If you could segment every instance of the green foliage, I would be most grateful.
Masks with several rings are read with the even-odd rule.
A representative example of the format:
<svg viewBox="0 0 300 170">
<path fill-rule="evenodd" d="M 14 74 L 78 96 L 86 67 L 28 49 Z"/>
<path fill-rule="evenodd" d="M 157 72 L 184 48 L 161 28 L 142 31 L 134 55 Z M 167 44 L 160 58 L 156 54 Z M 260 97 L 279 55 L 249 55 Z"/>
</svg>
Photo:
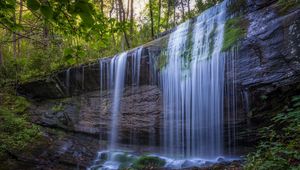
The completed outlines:
<svg viewBox="0 0 300 170">
<path fill-rule="evenodd" d="M 78 64 L 78 61 L 83 58 L 86 57 L 86 53 L 85 49 L 81 46 L 71 46 L 73 47 L 65 48 L 64 51 L 64 60 L 70 65 Z"/>
<path fill-rule="evenodd" d="M 272 120 L 272 125 L 261 129 L 260 133 L 262 137 L 262 141 L 255 152 L 248 155 L 246 164 L 244 168 L 250 170 L 254 169 L 261 170 L 265 170 L 272 169 L 276 170 L 287 169 L 298 169 L 300 166 L 300 108 L 298 104 L 300 101 L 300 96 L 296 96 L 292 98 L 290 103 L 290 107 L 286 108 L 283 112 L 276 115 Z"/>
<path fill-rule="evenodd" d="M 135 16 L 131 21 L 129 14 L 124 21 L 120 19 L 119 14 L 121 10 L 117 10 L 110 2 L 104 0 L 103 11 L 100 1 L 82 0 L 76 0 L 72 1 L 68 0 L 59 1 L 55 0 L 29 0 L 23 1 L 23 8 L 20 7 L 22 1 L 18 0 L 0 0 L 0 53 L 1 57 L 0 66 L 0 86 L 7 84 L 15 84 L 44 76 L 52 73 L 64 68 L 84 63 L 92 62 L 99 58 L 109 56 L 144 43 L 152 39 L 151 34 L 151 24 L 149 2 L 145 7 L 138 20 Z M 185 17 L 181 13 L 182 4 L 178 1 L 161 1 L 161 6 L 159 6 L 159 0 L 152 0 L 153 27 L 156 35 L 171 28 L 187 19 L 197 15 L 203 10 L 220 2 L 220 0 L 199 1 L 197 8 L 187 10 L 187 1 L 182 1 L 185 8 Z M 184 51 L 183 50 L 182 55 L 186 59 L 183 68 L 189 67 L 191 57 L 189 49 Z M 167 64 L 167 57 L 162 57 L 158 63 L 161 69 Z M 126 47 L 125 39 L 125 34 L 130 45 Z M 124 3 L 124 11 L 127 8 Z M 173 12 L 176 7 L 176 13 Z"/>
<path fill-rule="evenodd" d="M 34 12 L 40 12 L 45 19 L 50 21 L 53 24 L 60 24 L 64 23 L 69 22 L 68 24 L 74 24 L 69 26 L 73 27 L 77 25 L 78 25 L 77 29 L 82 29 L 85 25 L 89 27 L 93 25 L 94 17 L 94 15 L 98 15 L 95 13 L 94 6 L 87 0 L 66 1 L 46 0 L 48 1 L 27 0 L 27 4 L 28 8 Z M 76 19 L 77 17 L 81 17 L 81 21 Z M 64 20 L 66 16 L 68 21 Z M 63 9 L 67 9 L 68 10 L 63 10 Z"/>
<path fill-rule="evenodd" d="M 200 0 L 196 0 L 196 8 L 198 13 L 200 13 L 213 6 L 223 1 L 224 0 L 205 0 L 207 1 Z"/>
<path fill-rule="evenodd" d="M 14 0 L 1 0 L 0 3 L 0 23 L 6 27 L 7 27 L 12 30 L 15 30 L 19 25 L 11 19 L 14 17 L 14 13 L 16 5 L 16 1 Z"/>
<path fill-rule="evenodd" d="M 227 51 L 241 39 L 244 37 L 247 32 L 248 28 L 248 22 L 245 18 L 239 17 L 235 17 L 237 18 L 232 18 L 227 20 L 225 24 L 224 36 L 223 43 L 222 51 Z"/>
<path fill-rule="evenodd" d="M 295 8 L 300 7 L 300 1 L 298 0 L 278 0 L 277 3 L 277 4 L 279 7 L 279 14 L 283 15 L 289 10 L 293 8 Z"/>
<path fill-rule="evenodd" d="M 158 157 L 152 156 L 142 156 L 140 157 L 136 160 L 134 162 L 132 166 L 132 168 L 140 170 L 143 169 L 152 169 L 159 168 L 165 165 L 166 162 Z"/>
<path fill-rule="evenodd" d="M 35 11 L 39 9 L 41 5 L 37 0 L 27 0 L 27 5 L 29 9 Z"/>
<path fill-rule="evenodd" d="M 4 156 L 7 151 L 20 151 L 24 150 L 27 146 L 33 142 L 38 138 L 41 137 L 41 134 L 38 127 L 28 122 L 25 114 L 21 115 L 20 114 L 25 112 L 30 104 L 24 98 L 6 94 L 1 94 L 1 96 L 5 102 L 1 104 L 0 113 L 0 156 Z"/>
<path fill-rule="evenodd" d="M 17 60 L 16 60 L 12 57 L 7 55 L 9 54 L 10 53 L 5 53 L 3 54 L 8 56 L 4 60 L 4 64 L 0 66 L 0 84 L 6 84 L 12 81 L 18 80 L 19 81 L 25 81 L 32 78 L 40 76 L 46 75 L 60 68 L 65 67 L 70 65 L 71 64 L 65 62 L 62 57 L 61 50 L 57 48 L 48 48 L 50 49 L 46 51 L 41 49 L 30 50 L 27 54 L 29 55 L 27 57 L 23 57 Z"/>
</svg>

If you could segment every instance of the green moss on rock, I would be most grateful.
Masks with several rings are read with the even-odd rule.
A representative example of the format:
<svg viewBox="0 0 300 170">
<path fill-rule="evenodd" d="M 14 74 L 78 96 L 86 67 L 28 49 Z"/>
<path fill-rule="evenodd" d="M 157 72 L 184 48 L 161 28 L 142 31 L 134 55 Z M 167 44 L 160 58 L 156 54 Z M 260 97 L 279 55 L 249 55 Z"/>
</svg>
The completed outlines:
<svg viewBox="0 0 300 170">
<path fill-rule="evenodd" d="M 168 51 L 166 50 L 162 50 L 160 54 L 157 59 L 156 64 L 157 69 L 162 70 L 168 63 Z"/>
<path fill-rule="evenodd" d="M 249 23 L 247 22 L 249 21 L 242 17 L 235 17 L 237 18 L 232 18 L 227 20 L 225 24 L 224 36 L 223 43 L 222 51 L 227 51 L 241 39 L 246 35 L 248 28 Z"/>
<path fill-rule="evenodd" d="M 282 15 L 286 14 L 286 12 L 293 8 L 299 8 L 300 6 L 300 0 L 278 0 L 277 3 L 279 9 L 278 10 L 279 14 Z"/>
<path fill-rule="evenodd" d="M 132 166 L 132 168 L 140 170 L 141 169 L 152 169 L 159 168 L 165 165 L 166 162 L 158 157 L 152 156 L 142 156 L 140 157 L 136 160 L 134 162 Z"/>
<path fill-rule="evenodd" d="M 209 43 L 209 55 L 208 53 L 210 59 L 212 56 L 212 54 L 214 50 L 215 38 L 217 26 L 217 25 L 216 21 L 213 26 L 213 28 L 209 35 L 208 39 Z"/>
<path fill-rule="evenodd" d="M 60 104 L 56 105 L 51 108 L 52 111 L 57 112 L 65 110 L 64 109 L 64 107 L 61 102 Z"/>
</svg>

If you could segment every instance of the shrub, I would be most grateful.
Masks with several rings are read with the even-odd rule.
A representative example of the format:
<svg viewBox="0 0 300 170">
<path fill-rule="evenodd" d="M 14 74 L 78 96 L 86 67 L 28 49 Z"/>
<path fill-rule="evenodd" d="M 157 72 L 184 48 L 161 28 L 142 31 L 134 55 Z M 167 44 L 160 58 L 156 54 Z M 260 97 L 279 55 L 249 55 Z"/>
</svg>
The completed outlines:
<svg viewBox="0 0 300 170">
<path fill-rule="evenodd" d="M 272 125 L 261 129 L 262 140 L 255 152 L 248 155 L 246 163 L 245 168 L 250 170 L 255 169 L 261 170 L 276 169 L 300 169 L 300 96 L 296 96 L 291 99 L 290 106 L 286 108 L 283 112 L 276 115 L 272 120 Z"/>
<path fill-rule="evenodd" d="M 34 125 L 27 121 L 26 114 L 23 114 L 29 106 L 29 102 L 23 98 L 5 94 L 1 97 L 3 97 L 4 101 L 1 105 L 0 112 L 0 157 L 3 157 L 7 151 L 21 151 L 23 150 L 36 139 L 41 136 L 40 130 L 39 130 L 38 126 Z"/>
</svg>

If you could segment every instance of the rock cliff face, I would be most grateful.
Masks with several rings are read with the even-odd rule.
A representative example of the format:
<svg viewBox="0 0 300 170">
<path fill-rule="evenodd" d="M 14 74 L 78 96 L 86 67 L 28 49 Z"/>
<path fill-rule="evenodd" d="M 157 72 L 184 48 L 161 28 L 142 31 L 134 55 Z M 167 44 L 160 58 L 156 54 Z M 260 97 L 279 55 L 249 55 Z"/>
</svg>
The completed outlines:
<svg viewBox="0 0 300 170">
<path fill-rule="evenodd" d="M 99 91 L 93 91 L 81 95 L 63 99 L 39 102 L 32 108 L 31 117 L 33 122 L 43 126 L 57 128 L 67 131 L 89 135 L 97 138 L 100 136 L 101 140 L 106 140 L 109 132 L 111 120 L 111 115 L 110 111 L 111 105 L 110 92 L 102 92 L 102 96 Z M 158 86 L 144 85 L 136 89 L 126 88 L 122 100 L 119 128 L 119 139 L 122 140 L 122 143 L 129 144 L 134 141 L 130 141 L 130 135 L 136 135 L 135 138 L 139 139 L 139 144 L 149 144 L 148 142 L 152 136 L 156 136 L 158 134 L 160 125 L 160 113 L 162 112 L 162 108 L 160 98 L 160 90 L 156 87 Z"/>
<path fill-rule="evenodd" d="M 300 8 L 294 7 L 282 14 L 276 0 L 270 1 L 253 0 L 248 2 L 244 16 L 249 22 L 249 28 L 246 36 L 240 43 L 237 57 L 232 61 L 235 67 L 234 71 L 227 68 L 226 75 L 228 79 L 232 79 L 231 75 L 235 75 L 234 83 L 236 88 L 237 100 L 237 111 L 238 119 L 235 123 L 239 129 L 237 136 L 238 144 L 252 147 L 257 139 L 255 135 L 257 128 L 263 125 L 272 111 L 284 106 L 284 100 L 290 96 L 300 92 Z M 110 109 L 111 102 L 109 98 L 111 92 L 99 93 L 99 63 L 91 63 L 59 72 L 43 79 L 22 84 L 18 88 L 18 93 L 32 99 L 34 103 L 31 109 L 31 121 L 44 127 L 44 131 L 48 136 L 48 144 L 43 153 L 50 156 L 43 158 L 39 153 L 27 158 L 31 160 L 45 159 L 47 166 L 63 169 L 77 167 L 83 168 L 89 165 L 95 156 L 98 149 L 105 147 L 110 125 Z M 130 74 L 126 76 L 127 84 L 122 101 L 119 131 L 119 139 L 123 145 L 132 144 L 139 146 L 148 145 L 156 146 L 159 142 L 162 111 L 161 90 L 150 73 L 151 63 L 148 56 L 159 54 L 161 44 L 167 40 L 168 35 L 154 41 L 144 45 L 141 67 L 141 86 L 137 89 L 132 86 Z M 130 139 L 132 134 L 139 139 L 139 143 Z M 131 66 L 130 59 L 132 52 L 129 52 L 128 70 Z M 27 155 L 20 153 L 18 159 L 22 160 Z M 43 166 L 38 163 L 35 167 Z M 51 158 L 58 161 L 51 162 Z"/>
</svg>

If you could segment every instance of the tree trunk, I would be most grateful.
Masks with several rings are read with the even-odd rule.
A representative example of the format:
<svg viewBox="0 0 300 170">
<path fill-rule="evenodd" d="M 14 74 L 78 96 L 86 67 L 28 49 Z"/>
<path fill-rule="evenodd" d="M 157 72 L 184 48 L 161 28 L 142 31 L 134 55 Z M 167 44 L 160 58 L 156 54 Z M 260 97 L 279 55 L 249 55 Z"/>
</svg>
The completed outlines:
<svg viewBox="0 0 300 170">
<path fill-rule="evenodd" d="M 167 28 L 166 29 L 170 28 L 169 27 L 169 21 L 170 17 L 169 19 L 171 8 L 170 10 L 171 6 L 170 7 L 171 3 L 170 1 L 172 0 L 168 0 L 168 4 L 166 5 L 168 5 L 167 12 L 167 20 L 166 18 L 167 21 L 166 26 Z"/>
<path fill-rule="evenodd" d="M 176 0 L 174 0 L 174 5 L 173 3 L 174 7 L 173 5 L 174 9 L 173 21 L 173 25 L 175 28 L 176 24 Z"/>
<path fill-rule="evenodd" d="M 112 0 L 111 3 L 111 8 L 109 12 L 109 18 L 112 19 L 112 15 L 115 7 L 115 0 Z M 117 42 L 116 41 L 115 34 L 112 30 L 112 38 L 114 46 L 115 48 L 116 47 Z M 113 28 L 112 24 L 111 27 L 112 28 Z M 115 49 L 114 47 L 114 51 Z"/>
<path fill-rule="evenodd" d="M 0 66 L 3 66 L 3 62 L 4 64 L 3 60 L 2 47 L 1 45 L 0 47 Z"/>
<path fill-rule="evenodd" d="M 16 62 L 17 59 L 17 37 L 15 36 L 17 36 L 15 32 L 13 32 L 13 41 L 12 39 L 13 47 L 13 55 Z M 16 13 L 14 10 L 13 18 L 13 22 L 16 23 Z"/>
<path fill-rule="evenodd" d="M 126 17 L 127 21 L 129 19 L 130 5 L 130 0 L 127 1 L 127 6 Z"/>
<path fill-rule="evenodd" d="M 188 16 L 190 19 L 190 14 L 191 16 L 190 11 L 190 0 L 187 0 L 187 4 L 188 12 Z"/>
<path fill-rule="evenodd" d="M 47 47 L 49 43 L 49 31 L 48 24 L 46 22 L 44 23 L 43 32 L 44 46 Z"/>
<path fill-rule="evenodd" d="M 20 0 L 19 16 L 19 21 L 18 21 L 20 25 L 22 23 L 22 19 L 23 9 L 23 0 Z M 21 48 L 20 50 L 21 46 L 21 36 L 18 36 L 17 45 L 18 57 L 22 56 L 21 55 Z"/>
<path fill-rule="evenodd" d="M 150 11 L 151 26 L 151 36 L 153 40 L 154 38 L 154 26 L 153 15 L 152 6 L 152 2 L 153 1 L 149 0 L 149 11 L 150 9 L 149 13 Z"/>
<path fill-rule="evenodd" d="M 102 14 L 104 14 L 104 4 L 103 0 L 100 0 L 100 9 Z"/>
<path fill-rule="evenodd" d="M 109 16 L 111 20 L 112 16 L 114 10 L 115 0 L 112 0 L 111 5 L 111 9 L 109 13 Z"/>
<path fill-rule="evenodd" d="M 182 12 L 182 19 L 184 22 L 185 18 L 185 9 L 183 0 L 181 0 L 181 4 Z"/>
<path fill-rule="evenodd" d="M 124 7 L 122 1 L 122 0 L 117 1 L 119 2 L 119 11 L 120 21 L 125 23 L 125 14 Z M 127 34 L 125 29 L 123 29 L 124 37 L 127 47 L 130 48 L 130 46 Z"/>
<path fill-rule="evenodd" d="M 161 13 L 161 0 L 159 0 L 159 5 L 158 3 L 159 7 L 159 9 L 158 13 L 159 11 L 158 16 L 158 28 L 157 33 L 160 33 L 160 27 Z"/>
<path fill-rule="evenodd" d="M 133 31 L 134 21 L 134 14 L 133 16 L 134 12 L 134 7 L 133 6 L 134 0 L 131 0 L 130 9 L 130 22 L 131 24 L 130 29 L 130 33 L 131 37 L 133 37 L 133 33 L 134 29 Z"/>
</svg>

